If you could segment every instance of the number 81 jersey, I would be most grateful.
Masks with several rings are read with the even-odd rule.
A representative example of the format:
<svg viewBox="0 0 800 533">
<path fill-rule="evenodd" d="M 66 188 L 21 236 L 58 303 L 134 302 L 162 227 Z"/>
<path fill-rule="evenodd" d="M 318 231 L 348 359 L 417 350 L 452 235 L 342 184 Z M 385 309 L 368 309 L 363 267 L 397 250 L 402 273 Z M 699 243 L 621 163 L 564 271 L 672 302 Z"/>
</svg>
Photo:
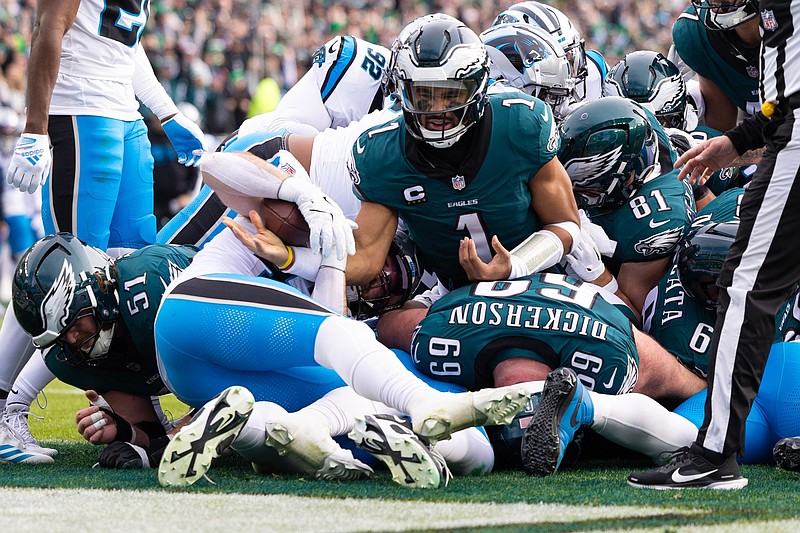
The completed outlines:
<svg viewBox="0 0 800 533">
<path fill-rule="evenodd" d="M 492 372 L 500 362 L 513 358 L 527 358 L 543 363 L 552 369 L 565 366 L 573 369 L 589 389 L 608 394 L 630 393 L 637 381 L 639 359 L 630 321 L 619 307 L 625 305 L 611 293 L 603 292 L 594 286 L 560 274 L 545 273 L 508 281 L 482 282 L 450 292 L 435 303 L 416 331 L 412 340 L 411 353 L 416 368 L 425 375 L 474 390 L 494 385 Z"/>
</svg>

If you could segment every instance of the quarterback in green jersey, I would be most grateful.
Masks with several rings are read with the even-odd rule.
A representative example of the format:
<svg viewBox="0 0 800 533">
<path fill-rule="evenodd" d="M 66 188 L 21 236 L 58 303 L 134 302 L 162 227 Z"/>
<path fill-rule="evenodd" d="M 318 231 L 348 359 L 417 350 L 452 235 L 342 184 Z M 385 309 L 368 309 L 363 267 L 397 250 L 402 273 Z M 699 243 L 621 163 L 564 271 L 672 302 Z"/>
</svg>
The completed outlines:
<svg viewBox="0 0 800 533">
<path fill-rule="evenodd" d="M 355 233 L 356 253 L 347 260 L 348 284 L 360 284 L 374 276 L 392 240 L 399 216 L 404 221 L 428 268 L 436 274 L 442 287 L 448 291 L 476 280 L 495 280 L 521 276 L 553 266 L 571 249 L 579 233 L 579 219 L 568 177 L 555 155 L 559 146 L 551 108 L 540 100 L 518 91 L 487 94 L 489 62 L 485 47 L 476 34 L 456 19 L 419 20 L 404 29 L 393 46 L 388 73 L 402 107 L 402 116 L 363 132 L 353 145 L 348 166 L 357 196 L 362 200 Z M 407 311 L 414 314 L 404 326 L 394 322 L 395 341 L 383 339 L 386 344 L 407 349 L 411 331 L 426 309 L 395 310 L 393 318 Z"/>
</svg>

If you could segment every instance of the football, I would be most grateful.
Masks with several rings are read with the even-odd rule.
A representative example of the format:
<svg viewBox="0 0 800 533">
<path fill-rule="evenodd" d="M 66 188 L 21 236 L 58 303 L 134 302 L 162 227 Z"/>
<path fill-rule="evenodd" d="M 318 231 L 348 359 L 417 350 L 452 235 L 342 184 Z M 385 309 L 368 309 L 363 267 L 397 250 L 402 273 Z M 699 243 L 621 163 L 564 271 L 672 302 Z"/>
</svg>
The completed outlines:
<svg viewBox="0 0 800 533">
<path fill-rule="evenodd" d="M 261 201 L 259 212 L 266 227 L 274 233 L 282 240 L 284 244 L 294 246 L 302 246 L 307 245 L 309 238 L 309 226 L 295 203 L 282 200 L 265 198 Z"/>
</svg>

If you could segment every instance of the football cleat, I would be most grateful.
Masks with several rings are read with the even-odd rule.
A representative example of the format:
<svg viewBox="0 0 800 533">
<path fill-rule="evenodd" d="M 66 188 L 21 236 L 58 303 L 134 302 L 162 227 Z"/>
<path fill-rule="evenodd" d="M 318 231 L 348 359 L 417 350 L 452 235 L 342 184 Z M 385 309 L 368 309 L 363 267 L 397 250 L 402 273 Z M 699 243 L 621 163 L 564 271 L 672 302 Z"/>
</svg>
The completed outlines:
<svg viewBox="0 0 800 533">
<path fill-rule="evenodd" d="M 713 464 L 698 452 L 701 450 L 695 443 L 691 446 L 679 449 L 673 454 L 669 463 L 658 468 L 648 471 L 631 473 L 628 477 L 627 482 L 632 487 L 664 490 L 671 489 L 700 488 L 734 490 L 746 487 L 749 479 L 742 477 L 735 454 L 730 456 L 721 464 Z"/>
<path fill-rule="evenodd" d="M 443 457 L 430 446 L 424 443 L 411 429 L 411 425 L 406 419 L 390 415 L 366 415 L 355 419 L 354 429 L 348 435 L 360 449 L 368 452 L 386 464 L 392 475 L 393 480 L 401 486 L 413 488 L 437 488 L 442 485 L 446 486 L 452 476 Z"/>
<path fill-rule="evenodd" d="M 773 449 L 773 456 L 777 465 L 784 470 L 795 471 L 800 471 L 800 437 L 791 437 L 779 440 L 775 445 Z"/>
<path fill-rule="evenodd" d="M 266 444 L 276 450 L 278 454 L 286 459 L 297 469 L 304 473 L 313 474 L 317 479 L 332 480 L 355 480 L 370 477 L 374 472 L 369 466 L 354 458 L 351 451 L 341 448 L 321 425 L 311 423 L 301 415 L 294 413 L 288 413 L 266 424 Z"/>
<path fill-rule="evenodd" d="M 253 396 L 245 387 L 233 386 L 226 389 L 203 406 L 195 415 L 192 420 L 178 431 L 165 448 L 158 469 L 158 481 L 163 486 L 189 486 L 205 475 L 210 467 L 212 459 L 220 456 L 237 436 L 247 421 L 255 403 Z"/>
<path fill-rule="evenodd" d="M 594 408 L 588 391 L 578 378 L 575 372 L 568 368 L 563 367 L 550 372 L 547 377 L 538 409 L 526 429 L 521 442 L 521 452 L 523 467 L 528 474 L 540 477 L 552 475 L 560 466 L 567 448 L 578 429 L 592 423 L 594 416 Z"/>
<path fill-rule="evenodd" d="M 433 444 L 441 440 L 449 439 L 452 433 L 466 428 L 487 425 L 509 425 L 517 413 L 524 409 L 529 399 L 536 391 L 535 382 L 531 382 L 496 388 L 488 388 L 473 392 L 457 393 L 443 393 L 445 400 L 441 402 L 431 401 L 430 397 L 409 408 L 413 424 L 413 432 Z"/>
<path fill-rule="evenodd" d="M 27 451 L 54 457 L 59 454 L 57 449 L 42 447 L 32 434 L 29 427 L 28 418 L 29 415 L 40 419 L 44 418 L 30 413 L 27 405 L 15 403 L 13 404 L 7 404 L 3 415 L 5 423 L 21 438 Z"/>
<path fill-rule="evenodd" d="M 52 464 L 54 461 L 52 457 L 28 449 L 22 437 L 3 420 L 0 420 L 0 463 L 21 464 Z"/>
</svg>

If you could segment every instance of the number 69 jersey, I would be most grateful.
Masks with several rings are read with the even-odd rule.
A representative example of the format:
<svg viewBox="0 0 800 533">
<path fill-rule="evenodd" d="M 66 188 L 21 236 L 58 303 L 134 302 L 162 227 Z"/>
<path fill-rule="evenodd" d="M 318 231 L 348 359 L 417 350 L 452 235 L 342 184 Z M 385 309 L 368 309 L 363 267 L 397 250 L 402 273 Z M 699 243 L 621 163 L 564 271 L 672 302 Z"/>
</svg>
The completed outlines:
<svg viewBox="0 0 800 533">
<path fill-rule="evenodd" d="M 115 260 L 120 315 L 125 327 L 125 335 L 114 339 L 107 357 L 92 365 L 82 362 L 76 365 L 65 363 L 60 342 L 56 343 L 45 355 L 45 364 L 62 381 L 85 390 L 93 389 L 101 393 L 112 389 L 134 395 L 149 396 L 168 392 L 158 372 L 155 350 L 154 331 L 155 317 L 167 286 L 179 273 L 189 265 L 197 250 L 195 247 L 150 245 Z"/>
<path fill-rule="evenodd" d="M 564 366 L 573 369 L 589 389 L 608 394 L 630 393 L 637 381 L 639 358 L 630 321 L 617 305 L 625 306 L 617 297 L 594 286 L 560 274 L 545 273 L 508 281 L 482 282 L 450 292 L 435 303 L 416 331 L 412 340 L 411 353 L 416 368 L 424 374 L 438 380 L 457 384 L 472 390 L 493 386 L 493 370 L 500 362 L 513 358 L 527 358 L 543 363 L 553 369 Z"/>
</svg>

